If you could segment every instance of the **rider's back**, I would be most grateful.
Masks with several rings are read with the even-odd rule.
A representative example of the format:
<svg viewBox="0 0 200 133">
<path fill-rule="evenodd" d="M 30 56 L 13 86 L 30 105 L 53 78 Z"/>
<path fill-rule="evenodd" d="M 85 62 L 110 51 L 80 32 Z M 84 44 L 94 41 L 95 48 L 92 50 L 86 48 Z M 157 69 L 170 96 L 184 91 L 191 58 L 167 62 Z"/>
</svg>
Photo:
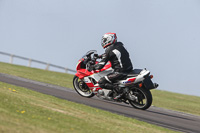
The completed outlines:
<svg viewBox="0 0 200 133">
<path fill-rule="evenodd" d="M 131 61 L 129 57 L 129 54 L 127 50 L 126 50 L 121 42 L 116 42 L 116 43 L 108 47 L 105 52 L 108 59 L 110 61 L 115 72 L 130 72 L 133 68 Z"/>
</svg>

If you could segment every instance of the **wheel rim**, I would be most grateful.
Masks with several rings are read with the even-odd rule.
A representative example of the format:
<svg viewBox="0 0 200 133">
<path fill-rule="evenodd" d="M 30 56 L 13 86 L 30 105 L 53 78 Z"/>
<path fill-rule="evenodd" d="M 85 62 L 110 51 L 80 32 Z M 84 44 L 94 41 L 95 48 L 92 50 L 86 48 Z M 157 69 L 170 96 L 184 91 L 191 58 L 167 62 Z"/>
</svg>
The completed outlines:
<svg viewBox="0 0 200 133">
<path fill-rule="evenodd" d="M 74 86 L 76 91 L 81 95 L 87 97 L 92 95 L 93 94 L 91 90 L 89 88 L 84 82 L 84 81 L 80 79 L 77 77 L 76 77 L 74 81 Z"/>
<path fill-rule="evenodd" d="M 144 108 L 146 106 L 148 101 L 146 96 L 143 91 L 137 88 L 131 91 L 130 92 L 131 95 L 135 95 L 133 96 L 137 98 L 136 99 L 135 101 L 131 101 L 131 104 L 136 107 L 139 108 Z"/>
</svg>

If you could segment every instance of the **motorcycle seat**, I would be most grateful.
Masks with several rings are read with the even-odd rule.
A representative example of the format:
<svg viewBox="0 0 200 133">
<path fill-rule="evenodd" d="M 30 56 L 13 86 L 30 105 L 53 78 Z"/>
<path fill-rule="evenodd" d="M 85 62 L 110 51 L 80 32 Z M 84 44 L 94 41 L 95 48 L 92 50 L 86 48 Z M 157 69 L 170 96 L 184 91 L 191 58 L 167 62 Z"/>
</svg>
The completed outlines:
<svg viewBox="0 0 200 133">
<path fill-rule="evenodd" d="M 123 75 L 124 76 L 120 79 L 112 82 L 114 83 L 118 82 L 120 80 L 124 80 L 131 77 L 135 77 L 138 76 L 143 69 L 136 69 L 132 70 L 132 71 L 128 73 L 124 72 L 122 73 Z"/>
<path fill-rule="evenodd" d="M 126 78 L 130 77 L 134 77 L 138 76 L 143 69 L 135 69 L 130 72 L 125 74 L 127 75 Z"/>
</svg>

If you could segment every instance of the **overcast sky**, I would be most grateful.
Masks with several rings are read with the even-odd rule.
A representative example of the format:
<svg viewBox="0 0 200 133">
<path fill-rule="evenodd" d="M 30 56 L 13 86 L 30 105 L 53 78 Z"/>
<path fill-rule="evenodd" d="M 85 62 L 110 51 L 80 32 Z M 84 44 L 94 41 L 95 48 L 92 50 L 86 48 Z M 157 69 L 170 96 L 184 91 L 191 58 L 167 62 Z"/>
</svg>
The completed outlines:
<svg viewBox="0 0 200 133">
<path fill-rule="evenodd" d="M 38 60 L 74 69 L 78 60 L 89 50 L 96 49 L 100 55 L 104 52 L 100 44 L 102 35 L 108 32 L 116 32 L 118 37 L 118 41 L 122 41 L 129 52 L 134 68 L 148 68 L 154 76 L 154 81 L 161 85 L 158 89 L 187 94 L 200 96 L 199 78 L 200 72 L 200 22 L 200 0 L 16 0 L 0 0 L 0 51 Z M 0 55 L 0 61 L 5 61 L 9 62 L 9 58 Z"/>
</svg>

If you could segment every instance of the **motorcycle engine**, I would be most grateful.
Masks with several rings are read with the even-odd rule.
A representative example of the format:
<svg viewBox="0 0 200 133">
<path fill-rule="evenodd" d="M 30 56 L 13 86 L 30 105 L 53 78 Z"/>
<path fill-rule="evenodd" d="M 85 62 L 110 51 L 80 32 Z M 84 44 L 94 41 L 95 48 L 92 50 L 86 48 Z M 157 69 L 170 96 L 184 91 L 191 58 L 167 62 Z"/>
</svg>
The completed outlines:
<svg viewBox="0 0 200 133">
<path fill-rule="evenodd" d="M 98 91 L 98 95 L 99 94 L 102 96 L 104 96 L 104 91 L 99 89 Z"/>
</svg>

